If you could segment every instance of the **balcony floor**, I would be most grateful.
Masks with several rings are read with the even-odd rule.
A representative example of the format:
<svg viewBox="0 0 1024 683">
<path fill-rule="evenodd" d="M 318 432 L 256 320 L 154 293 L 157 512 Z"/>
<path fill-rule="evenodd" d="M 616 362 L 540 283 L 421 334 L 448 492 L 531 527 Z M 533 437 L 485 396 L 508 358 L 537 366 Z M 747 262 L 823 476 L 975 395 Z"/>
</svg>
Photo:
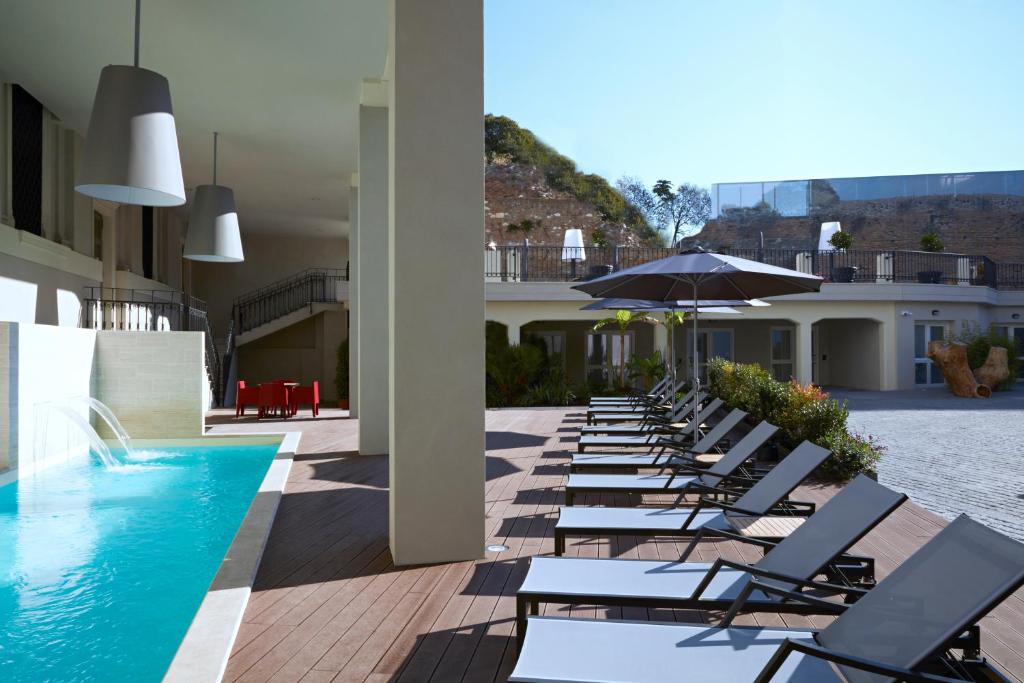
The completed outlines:
<svg viewBox="0 0 1024 683">
<path fill-rule="evenodd" d="M 554 550 L 551 533 L 567 469 L 568 450 L 582 418 L 578 409 L 539 408 L 487 411 L 487 542 L 507 544 L 509 550 L 475 562 L 394 568 L 387 547 L 387 458 L 354 455 L 356 423 L 338 410 L 321 410 L 321 418 L 277 421 L 234 420 L 232 412 L 217 410 L 207 418 L 211 433 L 302 429 L 302 440 L 225 677 L 226 681 L 505 681 L 514 664 L 514 594 L 527 568 L 527 557 Z M 945 521 L 913 504 L 905 504 L 853 549 L 875 557 L 882 577 L 944 525 Z M 983 620 L 982 642 L 987 656 L 1015 680 L 1024 681 L 1024 593 L 1022 589 Z M 636 557 L 668 560 L 677 558 L 681 547 L 674 542 L 588 541 L 570 539 L 566 555 Z M 590 617 L 613 616 L 712 622 L 714 615 L 668 610 L 632 610 L 551 606 L 543 613 Z M 752 560 L 760 555 L 731 541 L 705 541 L 692 559 L 709 561 L 718 556 Z M 737 623 L 821 627 L 829 618 L 764 615 L 743 617 Z M 834 486 L 805 486 L 795 498 L 823 502 L 835 492 Z"/>
</svg>

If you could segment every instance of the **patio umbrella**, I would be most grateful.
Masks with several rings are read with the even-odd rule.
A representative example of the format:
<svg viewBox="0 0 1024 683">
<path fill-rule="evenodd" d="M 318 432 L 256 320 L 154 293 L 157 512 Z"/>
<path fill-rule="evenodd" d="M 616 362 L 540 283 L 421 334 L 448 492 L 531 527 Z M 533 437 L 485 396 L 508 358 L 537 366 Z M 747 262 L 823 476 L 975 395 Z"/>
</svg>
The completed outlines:
<svg viewBox="0 0 1024 683">
<path fill-rule="evenodd" d="M 692 302 L 694 324 L 693 337 L 693 374 L 694 388 L 699 390 L 698 328 L 698 307 L 702 296 L 707 300 L 748 300 L 783 295 L 819 291 L 823 278 L 796 271 L 728 255 L 712 253 L 699 248 L 683 251 L 675 255 L 629 268 L 573 286 L 573 288 L 595 297 L 615 297 L 666 302 L 687 299 Z M 693 419 L 697 419 L 697 406 L 695 402 Z M 694 440 L 696 444 L 698 430 L 694 428 Z"/>
<path fill-rule="evenodd" d="M 620 298 L 599 299 L 584 306 L 579 310 L 624 310 L 652 312 L 674 312 L 680 309 L 693 308 L 693 302 L 682 300 L 664 302 L 660 301 Z M 736 307 L 765 307 L 771 305 L 767 302 L 757 299 L 751 300 L 703 300 L 697 302 L 697 312 L 706 314 L 741 315 L 740 311 L 735 310 Z M 674 331 L 669 334 L 669 367 L 672 378 L 672 387 L 676 382 L 676 368 L 674 350 Z"/>
</svg>

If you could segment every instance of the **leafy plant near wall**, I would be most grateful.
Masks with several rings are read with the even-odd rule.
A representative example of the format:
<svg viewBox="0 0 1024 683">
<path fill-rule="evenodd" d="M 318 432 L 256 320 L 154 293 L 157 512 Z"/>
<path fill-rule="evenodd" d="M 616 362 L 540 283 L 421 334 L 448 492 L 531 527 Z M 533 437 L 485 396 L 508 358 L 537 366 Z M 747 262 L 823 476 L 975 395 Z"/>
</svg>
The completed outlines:
<svg viewBox="0 0 1024 683">
<path fill-rule="evenodd" d="M 847 425 L 848 412 L 845 403 L 840 404 L 812 384 L 805 386 L 793 381 L 787 383 L 774 380 L 768 371 L 755 364 L 739 364 L 715 357 L 708 362 L 708 378 L 711 392 L 731 407 L 741 409 L 749 413 L 754 420 L 765 420 L 779 427 L 778 438 L 787 448 L 796 448 L 804 439 L 830 449 L 834 454 L 819 469 L 824 477 L 846 480 L 862 472 L 873 472 L 884 451 L 883 447 L 871 436 L 864 436 L 849 432 Z"/>
<path fill-rule="evenodd" d="M 349 340 L 347 339 L 341 342 L 337 350 L 337 362 L 335 380 L 335 387 L 339 400 L 349 400 L 349 379 L 350 375 L 349 358 Z"/>
<path fill-rule="evenodd" d="M 544 343 L 535 337 L 529 337 L 520 345 L 509 345 L 505 326 L 489 320 L 486 324 L 486 393 L 487 407 L 529 406 L 546 405 L 562 406 L 573 404 L 577 399 L 577 394 L 568 383 L 563 363 L 559 355 L 548 356 Z"/>
<path fill-rule="evenodd" d="M 1002 347 L 1007 349 L 1009 376 L 1007 380 L 992 388 L 998 391 L 1007 391 L 1013 389 L 1016 383 L 1021 363 L 1020 358 L 1023 351 L 1015 338 L 999 334 L 993 329 L 983 330 L 975 323 L 965 323 L 961 331 L 953 340 L 965 344 L 968 364 L 972 370 L 979 368 L 984 364 L 992 347 Z"/>
<path fill-rule="evenodd" d="M 936 253 L 944 251 L 944 244 L 937 234 L 933 232 L 927 232 L 920 238 L 920 246 L 922 251 Z"/>
<path fill-rule="evenodd" d="M 560 154 L 537 138 L 531 131 L 521 127 L 509 117 L 486 114 L 484 123 L 485 153 L 489 162 L 502 158 L 518 163 L 531 165 L 543 172 L 548 183 L 554 188 L 568 193 L 580 200 L 595 204 L 603 220 L 626 224 L 644 241 L 656 239 L 656 231 L 652 230 L 641 213 L 600 175 L 579 173 L 574 161 Z"/>
<path fill-rule="evenodd" d="M 646 357 L 635 354 L 631 356 L 627 365 L 627 370 L 630 378 L 642 380 L 643 385 L 645 392 L 649 391 L 652 387 L 665 373 L 665 363 L 660 351 L 656 351 L 650 356 Z"/>
<path fill-rule="evenodd" d="M 829 240 L 829 244 L 837 250 L 846 250 L 852 248 L 853 242 L 853 238 L 850 233 L 839 231 L 832 235 Z"/>
</svg>

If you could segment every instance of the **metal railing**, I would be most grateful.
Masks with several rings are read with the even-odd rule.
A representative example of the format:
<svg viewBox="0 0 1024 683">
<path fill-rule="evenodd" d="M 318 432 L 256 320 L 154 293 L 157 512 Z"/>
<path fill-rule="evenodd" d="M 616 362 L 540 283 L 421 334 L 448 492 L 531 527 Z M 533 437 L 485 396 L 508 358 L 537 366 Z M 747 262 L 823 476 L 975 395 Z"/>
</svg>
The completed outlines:
<svg viewBox="0 0 1024 683">
<path fill-rule="evenodd" d="M 217 350 L 207 312 L 206 302 L 178 290 L 154 290 L 90 287 L 86 287 L 79 319 L 79 327 L 100 330 L 139 331 L 200 331 L 204 333 L 206 369 L 216 404 L 220 403 L 222 386 L 220 356 Z"/>
<path fill-rule="evenodd" d="M 243 295 L 235 299 L 232 311 L 235 334 L 241 334 L 293 312 L 315 303 L 331 303 L 341 301 L 337 285 L 348 280 L 348 267 L 344 269 L 330 269 L 318 268 L 308 269 Z"/>
<path fill-rule="evenodd" d="M 803 249 L 722 249 L 723 253 L 820 276 L 830 283 L 914 283 L 985 286 L 1003 289 L 1024 289 L 1024 264 L 995 262 L 986 256 L 902 250 L 865 250 L 823 251 Z M 567 252 L 563 247 L 525 244 L 499 246 L 484 252 L 486 282 L 558 282 L 581 281 L 671 255 L 676 250 L 669 248 L 612 246 L 604 247 L 587 247 Z M 585 256 L 576 260 L 565 258 L 577 254 Z"/>
</svg>

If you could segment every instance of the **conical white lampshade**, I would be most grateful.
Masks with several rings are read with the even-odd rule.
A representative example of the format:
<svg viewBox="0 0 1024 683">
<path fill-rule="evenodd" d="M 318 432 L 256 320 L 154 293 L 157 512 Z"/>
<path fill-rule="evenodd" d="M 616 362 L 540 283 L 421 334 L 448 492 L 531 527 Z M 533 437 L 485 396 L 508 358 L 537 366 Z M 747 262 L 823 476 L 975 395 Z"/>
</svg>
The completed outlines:
<svg viewBox="0 0 1024 683">
<path fill-rule="evenodd" d="M 234 200 L 233 191 L 227 187 L 216 185 L 201 185 L 196 188 L 184 251 L 184 257 L 192 260 L 211 262 L 240 262 L 244 260 L 240 231 Z"/>
<path fill-rule="evenodd" d="M 156 72 L 133 66 L 111 65 L 102 69 L 94 101 L 85 146 L 84 157 L 76 190 L 88 196 L 119 203 L 152 206 L 174 206 L 184 204 L 186 200 L 168 81 Z"/>
</svg>

